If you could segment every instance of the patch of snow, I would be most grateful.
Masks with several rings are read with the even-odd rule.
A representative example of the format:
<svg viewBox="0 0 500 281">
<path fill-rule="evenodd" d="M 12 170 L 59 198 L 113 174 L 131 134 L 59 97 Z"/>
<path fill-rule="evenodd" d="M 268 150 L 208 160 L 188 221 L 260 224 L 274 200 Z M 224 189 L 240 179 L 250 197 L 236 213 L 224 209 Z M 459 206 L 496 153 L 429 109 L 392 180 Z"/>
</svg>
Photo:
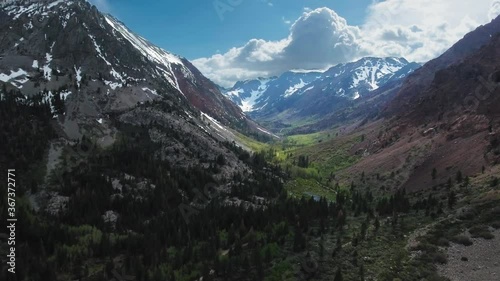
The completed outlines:
<svg viewBox="0 0 500 281">
<path fill-rule="evenodd" d="M 38 69 L 39 65 L 38 60 L 34 60 L 32 66 L 33 68 Z"/>
<path fill-rule="evenodd" d="M 47 7 L 47 9 L 50 9 L 60 4 L 65 2 L 65 0 L 57 0 L 57 1 L 50 3 Z"/>
<path fill-rule="evenodd" d="M 46 53 L 46 63 L 43 68 L 44 72 L 44 76 L 49 82 L 51 79 L 52 73 L 52 69 L 50 68 L 50 64 L 52 61 L 52 55 L 48 53 Z"/>
<path fill-rule="evenodd" d="M 106 16 L 106 20 L 108 24 L 120 33 L 137 49 L 151 60 L 155 61 L 162 64 L 169 64 L 171 63 L 176 64 L 183 65 L 181 59 L 174 55 L 167 52 L 159 47 L 153 46 L 145 39 L 139 36 L 132 33 L 122 24 L 113 20 Z"/>
<path fill-rule="evenodd" d="M 122 84 L 117 82 L 107 81 L 105 79 L 104 83 L 109 86 L 112 90 L 117 90 L 115 89 L 120 88 L 124 86 Z"/>
<path fill-rule="evenodd" d="M 57 116 L 58 115 L 54 114 L 55 112 L 55 108 L 52 103 L 52 101 L 53 95 L 51 91 L 48 91 L 47 95 L 45 95 L 42 99 L 43 102 L 48 103 L 51 109 L 51 113 L 53 114 L 53 118 L 56 118 Z"/>
<path fill-rule="evenodd" d="M 264 80 L 260 80 L 260 84 L 257 90 L 252 90 L 250 94 L 250 97 L 242 99 L 242 103 L 241 106 L 240 106 L 243 112 L 249 112 L 253 111 L 256 104 L 260 97 L 266 92 L 269 87 L 268 83 L 272 80 L 270 79 L 262 79 Z M 238 95 L 244 92 L 244 90 L 243 89 L 239 89 L 234 91 L 229 94 L 234 94 Z"/>
<path fill-rule="evenodd" d="M 122 82 L 124 81 L 124 80 L 123 76 L 119 73 L 113 68 L 112 69 L 110 72 L 111 75 Z"/>
<path fill-rule="evenodd" d="M 302 79 L 299 80 L 301 81 L 297 84 L 290 87 L 285 91 L 284 96 L 285 98 L 289 97 L 307 85 L 309 84 L 305 83 Z"/>
<path fill-rule="evenodd" d="M 100 47 L 97 43 L 94 36 L 90 34 L 87 35 L 91 38 L 91 39 L 95 48 L 96 52 L 97 52 L 99 57 L 104 60 L 105 63 L 109 66 L 111 66 L 111 64 L 103 55 Z"/>
<path fill-rule="evenodd" d="M 259 127 L 257 127 L 258 130 L 264 133 L 274 137 L 279 138 L 278 136 L 266 130 Z"/>
<path fill-rule="evenodd" d="M 218 129 L 224 131 L 228 131 L 224 126 L 219 123 L 216 119 L 203 112 L 201 112 L 201 115 L 208 119 L 209 121 L 218 127 Z"/>
<path fill-rule="evenodd" d="M 144 91 L 148 91 L 153 94 L 157 96 L 160 96 L 157 92 L 156 90 L 152 90 L 146 87 L 143 87 L 142 90 Z"/>
<path fill-rule="evenodd" d="M 243 93 L 245 91 L 242 89 L 235 89 L 237 90 L 228 91 L 226 92 L 226 96 L 230 96 L 239 97 L 239 95 Z"/>
<path fill-rule="evenodd" d="M 22 6 L 18 6 L 14 5 L 13 8 L 14 9 L 9 10 L 8 15 L 14 15 L 13 19 L 16 20 L 22 15 L 26 13 L 30 13 L 39 8 L 40 4 L 39 3 L 35 3 L 27 7 Z"/>
<path fill-rule="evenodd" d="M 145 39 L 133 33 L 120 22 L 114 19 L 109 16 L 105 16 L 106 22 L 115 30 L 119 33 L 149 60 L 167 68 L 166 69 L 160 68 L 158 69 L 163 72 L 165 77 L 169 82 L 173 86 L 180 92 L 183 94 L 175 74 L 171 64 L 180 65 L 184 75 L 192 78 L 191 72 L 185 67 L 180 58 L 162 49 L 151 44 Z"/>
<path fill-rule="evenodd" d="M 27 72 L 22 69 L 18 69 L 17 71 L 12 71 L 12 69 L 10 74 L 8 74 L 0 73 L 0 81 L 7 82 L 8 82 L 13 79 L 15 79 L 21 76 L 27 76 Z"/>
<path fill-rule="evenodd" d="M 345 73 L 345 69 L 344 68 L 341 72 L 337 73 L 334 74 L 334 76 L 335 78 Z"/>
<path fill-rule="evenodd" d="M 199 128 L 201 128 L 204 132 L 205 130 L 205 133 L 209 134 L 209 133 L 206 129 L 206 128 L 198 124 L 197 124 Z"/>
<path fill-rule="evenodd" d="M 103 124 L 103 120 L 101 117 L 100 119 L 96 119 L 96 120 L 99 124 Z"/>
<path fill-rule="evenodd" d="M 82 79 L 81 72 L 81 68 L 80 66 L 77 70 L 76 66 L 75 64 L 74 69 L 76 73 L 76 78 L 78 87 L 80 88 L 81 80 Z"/>
<path fill-rule="evenodd" d="M 268 105 L 268 103 L 267 101 L 264 105 L 254 110 L 257 111 L 262 110 L 264 108 Z M 267 100 L 270 98 L 265 99 Z"/>
<path fill-rule="evenodd" d="M 11 81 L 11 84 L 18 88 L 18 89 L 22 89 L 23 88 L 23 84 L 29 81 L 29 79 L 25 77 L 26 78 L 18 79 L 17 79 L 13 81 Z"/>
<path fill-rule="evenodd" d="M 72 92 L 68 90 L 64 90 L 66 91 L 62 91 L 60 94 L 61 99 L 66 100 L 68 96 L 72 94 Z"/>
<path fill-rule="evenodd" d="M 312 87 L 309 87 L 302 91 L 302 93 L 305 93 L 313 89 L 314 89 L 315 86 L 310 86 Z"/>
</svg>

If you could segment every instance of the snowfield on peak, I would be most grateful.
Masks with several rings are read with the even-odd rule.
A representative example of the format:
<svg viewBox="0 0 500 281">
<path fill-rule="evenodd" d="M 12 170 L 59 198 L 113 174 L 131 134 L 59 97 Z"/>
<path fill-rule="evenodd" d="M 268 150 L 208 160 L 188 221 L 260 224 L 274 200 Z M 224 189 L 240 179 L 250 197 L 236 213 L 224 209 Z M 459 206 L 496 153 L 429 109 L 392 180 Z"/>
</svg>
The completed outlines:
<svg viewBox="0 0 500 281">
<path fill-rule="evenodd" d="M 289 87 L 285 92 L 284 97 L 288 97 L 294 94 L 301 89 L 308 85 L 309 84 L 305 83 L 302 79 L 300 79 L 300 83 L 294 85 Z"/>
<path fill-rule="evenodd" d="M 308 112 L 323 111 L 328 111 L 328 107 L 332 109 L 339 100 L 353 101 L 362 97 L 392 81 L 403 78 L 421 65 L 409 62 L 403 58 L 383 58 L 367 57 L 354 62 L 339 64 L 323 72 L 310 72 L 288 71 L 277 77 L 266 80 L 266 87 L 260 87 L 256 89 L 262 79 L 259 79 L 236 83 L 234 87 L 224 93 L 245 112 L 257 119 L 261 116 L 272 119 L 272 116 L 279 116 L 283 111 L 300 112 L 306 108 Z"/>
<path fill-rule="evenodd" d="M 355 88 L 363 81 L 369 84 L 371 88 L 371 90 L 375 90 L 379 88 L 379 84 L 380 80 L 387 75 L 390 75 L 395 73 L 401 69 L 407 64 L 401 62 L 401 60 L 394 58 L 395 64 L 387 61 L 388 60 L 366 60 L 363 66 L 359 67 L 355 72 L 355 76 L 353 80 L 353 83 L 350 87 L 350 89 Z"/>
<path fill-rule="evenodd" d="M 47 4 L 42 2 L 32 0 L 24 2 L 20 1 L 10 0 L 0 2 L 0 7 L 5 8 L 5 10 L 9 16 L 13 16 L 14 21 L 19 18 L 25 14 L 30 18 L 36 15 L 40 15 L 43 17 L 47 17 L 49 12 L 52 12 L 53 8 L 58 6 L 62 4 L 69 6 L 73 4 L 73 1 L 61 0 L 56 0 L 51 2 Z M 27 4 L 27 6 L 23 5 L 18 4 Z"/>
<path fill-rule="evenodd" d="M 246 89 L 240 88 L 235 88 L 231 90 L 226 91 L 225 95 L 234 101 L 239 105 L 243 112 L 250 112 L 256 109 L 255 107 L 258 102 L 261 98 L 263 94 L 268 90 L 269 84 L 273 79 L 259 79 L 257 80 L 248 81 L 240 83 Z"/>
<path fill-rule="evenodd" d="M 0 81 L 7 82 L 11 80 L 11 79 L 15 79 L 21 76 L 23 76 L 27 75 L 27 72 L 21 69 L 16 70 L 18 71 L 11 71 L 11 73 L 10 74 L 6 74 L 0 73 Z"/>
<path fill-rule="evenodd" d="M 173 64 L 181 66 L 183 73 L 187 73 L 187 76 L 191 76 L 189 71 L 180 58 L 158 47 L 153 45 L 141 36 L 135 34 L 131 31 L 122 23 L 109 15 L 105 15 L 106 22 L 116 31 L 119 33 L 128 41 L 144 56 L 149 60 L 167 69 L 160 68 L 160 70 L 171 85 L 175 87 L 179 92 L 183 93 L 172 67 Z"/>
<path fill-rule="evenodd" d="M 126 27 L 120 22 L 108 15 L 105 15 L 105 18 L 108 24 L 121 34 L 141 52 L 145 56 L 149 59 L 161 64 L 165 65 L 170 64 L 176 64 L 183 65 L 183 64 L 180 58 L 158 47 L 152 45 L 145 39 L 133 33 Z"/>
</svg>

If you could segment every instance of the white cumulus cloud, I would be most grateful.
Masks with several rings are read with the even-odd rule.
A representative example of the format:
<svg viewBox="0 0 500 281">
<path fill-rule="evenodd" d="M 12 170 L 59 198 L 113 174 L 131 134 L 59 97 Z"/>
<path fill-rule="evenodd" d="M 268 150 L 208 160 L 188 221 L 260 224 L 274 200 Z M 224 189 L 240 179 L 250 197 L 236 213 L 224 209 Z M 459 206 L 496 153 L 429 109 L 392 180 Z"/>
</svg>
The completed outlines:
<svg viewBox="0 0 500 281">
<path fill-rule="evenodd" d="M 489 22 L 497 13 L 494 9 L 500 6 L 494 3 L 499 1 L 484 0 L 468 1 L 444 0 L 437 1 L 433 0 L 387 0 L 373 3 L 368 9 L 368 15 L 364 24 L 360 27 L 363 34 L 363 49 L 367 52 L 377 56 L 403 56 L 412 61 L 425 62 L 437 56 L 445 51 L 466 34 L 482 24 Z"/>
<path fill-rule="evenodd" d="M 216 82 L 224 86 L 231 86 L 235 81 L 248 79 L 263 76 L 275 75 L 290 69 L 316 69 L 343 62 L 352 58 L 358 51 L 360 47 L 358 40 L 360 36 L 360 28 L 348 25 L 345 19 L 336 14 L 333 10 L 326 8 L 322 8 L 311 11 L 307 11 L 291 25 L 289 36 L 279 41 L 267 41 L 260 39 L 252 39 L 243 46 L 233 48 L 224 54 L 217 54 L 209 58 L 201 58 L 193 61 L 196 66 L 206 75 Z"/>
<path fill-rule="evenodd" d="M 374 1 L 367 9 L 367 16 L 363 25 L 357 26 L 349 25 L 345 19 L 329 8 L 310 9 L 305 7 L 303 14 L 290 26 L 290 35 L 278 41 L 268 41 L 261 39 L 252 39 L 243 46 L 235 47 L 224 53 L 194 60 L 194 64 L 208 77 L 220 85 L 228 87 L 233 85 L 236 81 L 257 78 L 255 77 L 278 75 L 290 69 L 324 69 L 336 64 L 355 60 L 364 56 L 391 56 L 404 57 L 411 61 L 424 62 L 438 56 L 466 34 L 480 25 L 488 22 L 500 13 L 500 0 L 483 0 L 467 1 L 445 0 L 386 0 L 384 1 Z"/>
</svg>

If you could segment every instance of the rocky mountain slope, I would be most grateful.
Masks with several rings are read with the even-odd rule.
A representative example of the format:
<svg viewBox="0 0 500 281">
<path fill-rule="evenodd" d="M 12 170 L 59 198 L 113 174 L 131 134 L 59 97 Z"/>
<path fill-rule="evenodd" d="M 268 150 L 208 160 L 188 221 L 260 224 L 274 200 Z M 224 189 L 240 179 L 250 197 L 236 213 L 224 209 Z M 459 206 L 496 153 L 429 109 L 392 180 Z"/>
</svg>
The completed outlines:
<svg viewBox="0 0 500 281">
<path fill-rule="evenodd" d="M 5 2 L 0 13 L 0 22 L 2 31 L 2 40 L 0 44 L 0 80 L 5 83 L 8 90 L 20 91 L 24 95 L 30 97 L 41 93 L 46 101 L 52 101 L 55 96 L 65 100 L 65 108 L 60 112 L 54 114 L 68 138 L 75 139 L 90 131 L 100 131 L 104 143 L 112 142 L 115 131 L 109 119 L 110 114 L 130 109 L 139 104 L 159 100 L 167 101 L 197 117 L 200 111 L 225 126 L 247 132 L 260 132 L 257 125 L 245 117 L 241 110 L 222 95 L 217 86 L 201 74 L 189 61 L 153 45 L 143 38 L 135 34 L 114 17 L 100 13 L 97 9 L 85 1 L 20 0 Z"/>
<path fill-rule="evenodd" d="M 346 171 L 349 174 L 353 172 L 370 171 L 374 173 L 382 173 L 393 170 L 399 185 L 411 190 L 442 186 L 459 176 L 474 176 L 499 163 L 500 152 L 498 132 L 500 125 L 499 71 L 500 29 L 498 18 L 468 34 L 443 55 L 425 65 L 404 81 L 394 99 L 381 109 L 380 119 L 367 122 L 356 128 L 365 134 L 364 141 L 352 149 L 363 156 L 360 162 Z"/>
<path fill-rule="evenodd" d="M 250 150 L 240 139 L 240 132 L 271 138 L 270 134 L 245 116 L 239 108 L 221 94 L 217 86 L 201 74 L 189 61 L 153 45 L 143 38 L 135 34 L 114 17 L 100 13 L 95 7 L 83 0 L 67 1 L 43 0 L 4 1 L 0 14 L 0 83 L 2 99 L 10 101 L 14 99 L 22 106 L 48 104 L 52 118 L 51 124 L 58 137 L 47 146 L 46 178 L 56 171 L 69 148 L 85 139 L 102 148 L 112 147 L 134 128 L 147 128 L 143 135 L 158 147 L 151 153 L 176 168 L 209 167 L 218 156 L 226 165 L 218 169 L 214 177 L 223 181 L 251 171 L 225 143 L 235 142 L 243 149 Z M 72 161 L 80 161 L 79 156 Z"/>
<path fill-rule="evenodd" d="M 385 110 L 387 114 L 398 114 L 407 110 L 400 110 L 404 107 L 411 106 L 420 98 L 422 88 L 428 87 L 433 81 L 436 75 L 439 71 L 447 68 L 455 64 L 459 64 L 468 57 L 476 53 L 485 45 L 489 43 L 494 35 L 500 30 L 500 19 L 496 18 L 488 24 L 479 27 L 475 30 L 465 35 L 463 39 L 459 41 L 439 57 L 428 62 L 424 66 L 413 73 L 405 82 L 403 86 L 400 90 L 397 98 Z"/>
</svg>

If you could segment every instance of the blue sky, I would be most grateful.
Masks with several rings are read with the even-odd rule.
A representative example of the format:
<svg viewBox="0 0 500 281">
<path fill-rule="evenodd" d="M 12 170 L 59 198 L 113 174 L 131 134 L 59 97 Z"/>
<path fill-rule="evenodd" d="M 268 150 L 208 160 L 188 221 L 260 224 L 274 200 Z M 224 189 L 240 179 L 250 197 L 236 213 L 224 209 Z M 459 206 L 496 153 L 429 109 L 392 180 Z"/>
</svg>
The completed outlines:
<svg viewBox="0 0 500 281">
<path fill-rule="evenodd" d="M 218 52 L 224 52 L 235 46 L 243 45 L 252 38 L 261 38 L 267 40 L 278 40 L 288 35 L 291 24 L 302 14 L 305 7 L 315 8 L 324 7 L 329 7 L 346 17 L 351 24 L 361 24 L 366 13 L 366 8 L 372 0 L 341 1 L 327 0 L 186 0 L 174 1 L 170 0 L 154 1 L 147 1 L 145 6 L 145 0 L 106 0 L 92 0 L 92 2 L 121 20 L 132 30 L 165 49 L 190 59 L 210 56 Z M 238 3 L 238 1 L 242 4 L 231 5 L 227 3 Z"/>
<path fill-rule="evenodd" d="M 125 23 L 130 29 L 166 50 L 187 58 L 206 76 L 222 86 L 230 87 L 237 81 L 277 75 L 289 70 L 322 70 L 340 63 L 350 62 L 366 56 L 385 57 L 403 57 L 411 61 L 424 63 L 440 55 L 466 34 L 500 14 L 500 0 L 470 0 L 466 1 L 446 0 L 257 0 L 166 0 L 159 1 L 118 0 L 87 0 L 97 5 L 103 11 L 110 13 Z"/>
</svg>

